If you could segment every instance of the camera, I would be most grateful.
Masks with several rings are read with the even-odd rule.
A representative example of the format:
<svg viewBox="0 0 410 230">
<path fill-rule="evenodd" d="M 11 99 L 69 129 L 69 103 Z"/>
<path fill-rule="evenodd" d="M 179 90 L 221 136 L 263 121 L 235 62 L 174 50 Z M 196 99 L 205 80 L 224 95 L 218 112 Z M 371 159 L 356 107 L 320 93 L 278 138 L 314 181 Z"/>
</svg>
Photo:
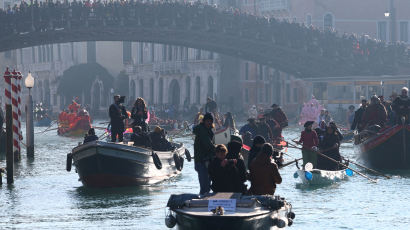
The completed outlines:
<svg viewBox="0 0 410 230">
<path fill-rule="evenodd" d="M 125 96 L 120 96 L 119 103 L 124 103 L 125 101 Z"/>
</svg>

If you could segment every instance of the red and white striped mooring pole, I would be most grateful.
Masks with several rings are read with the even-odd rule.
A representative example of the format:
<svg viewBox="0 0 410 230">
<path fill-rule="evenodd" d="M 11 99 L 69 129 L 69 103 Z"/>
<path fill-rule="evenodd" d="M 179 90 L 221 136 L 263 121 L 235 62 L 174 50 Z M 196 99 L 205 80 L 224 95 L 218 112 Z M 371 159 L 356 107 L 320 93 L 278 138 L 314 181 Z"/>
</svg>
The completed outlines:
<svg viewBox="0 0 410 230">
<path fill-rule="evenodd" d="M 20 137 L 19 124 L 18 103 L 18 99 L 19 95 L 18 90 L 18 79 L 19 77 L 15 69 L 12 73 L 12 77 L 11 81 L 12 91 L 11 95 L 12 105 L 13 128 L 13 151 L 15 154 L 15 158 L 19 159 L 20 147 Z"/>
</svg>

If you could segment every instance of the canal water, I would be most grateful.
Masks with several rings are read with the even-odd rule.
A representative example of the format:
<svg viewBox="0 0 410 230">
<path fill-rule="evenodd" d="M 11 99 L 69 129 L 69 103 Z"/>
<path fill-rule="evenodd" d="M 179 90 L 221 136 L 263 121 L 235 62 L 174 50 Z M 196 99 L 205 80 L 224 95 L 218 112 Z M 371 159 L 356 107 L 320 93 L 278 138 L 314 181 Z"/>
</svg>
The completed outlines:
<svg viewBox="0 0 410 230">
<path fill-rule="evenodd" d="M 37 134 L 35 141 L 35 157 L 33 161 L 26 159 L 24 150 L 22 162 L 16 165 L 15 184 L 10 186 L 3 184 L 0 188 L 0 229 L 135 229 L 148 230 L 167 229 L 164 224 L 165 206 L 170 195 L 174 193 L 198 193 L 199 189 L 193 163 L 185 163 L 182 174 L 169 180 L 151 186 L 110 189 L 92 189 L 83 187 L 74 169 L 70 173 L 65 170 L 66 155 L 81 139 L 58 137 L 55 130 L 41 134 Z M 289 166 L 281 170 L 283 182 L 277 189 L 276 193 L 286 198 L 293 206 L 296 217 L 292 229 L 409 229 L 410 217 L 410 173 L 406 176 L 395 176 L 391 180 L 379 178 L 377 185 L 357 175 L 346 181 L 325 187 L 308 187 L 298 184 L 298 180 L 294 179 L 295 166 Z M 352 144 L 344 144 L 341 151 L 344 156 L 353 159 L 358 159 Z M 284 133 L 285 138 L 289 140 L 296 138 L 299 134 L 299 128 L 288 128 Z M 193 154 L 193 143 L 192 138 L 175 140 L 183 142 Z M 291 149 L 287 152 L 297 158 L 301 155 L 298 150 Z M 5 167 L 5 158 L 1 155 L 0 167 Z M 35 132 L 40 132 L 45 128 L 35 128 Z"/>
</svg>

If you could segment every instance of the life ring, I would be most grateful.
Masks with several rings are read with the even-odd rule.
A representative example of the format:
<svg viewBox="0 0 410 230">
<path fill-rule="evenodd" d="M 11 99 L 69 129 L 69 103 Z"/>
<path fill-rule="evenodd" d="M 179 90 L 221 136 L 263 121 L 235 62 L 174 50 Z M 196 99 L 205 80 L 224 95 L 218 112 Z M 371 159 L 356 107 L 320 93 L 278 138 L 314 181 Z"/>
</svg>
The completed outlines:
<svg viewBox="0 0 410 230">
<path fill-rule="evenodd" d="M 67 154 L 66 165 L 66 169 L 69 173 L 71 171 L 72 165 L 72 157 L 71 153 L 69 153 Z"/>
<path fill-rule="evenodd" d="M 183 167 L 183 158 L 182 158 L 176 153 L 174 153 L 173 156 L 174 161 L 176 169 L 179 171 L 181 171 Z"/>
<path fill-rule="evenodd" d="M 159 170 L 162 169 L 162 164 L 158 156 L 155 152 L 152 152 L 152 156 L 155 167 Z"/>
<path fill-rule="evenodd" d="M 191 162 L 192 158 L 190 153 L 188 149 L 185 149 L 185 155 L 188 162 Z"/>
</svg>

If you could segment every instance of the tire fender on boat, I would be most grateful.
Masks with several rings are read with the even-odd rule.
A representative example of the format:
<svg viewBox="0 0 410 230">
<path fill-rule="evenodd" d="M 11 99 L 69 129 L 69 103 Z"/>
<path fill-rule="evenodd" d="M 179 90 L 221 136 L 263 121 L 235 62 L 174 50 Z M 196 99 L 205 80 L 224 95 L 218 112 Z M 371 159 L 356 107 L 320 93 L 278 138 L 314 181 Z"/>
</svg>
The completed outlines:
<svg viewBox="0 0 410 230">
<path fill-rule="evenodd" d="M 67 154 L 66 165 L 66 169 L 69 173 L 71 171 L 72 165 L 72 154 L 70 153 Z"/>
<path fill-rule="evenodd" d="M 183 167 L 183 158 L 181 157 L 176 153 L 174 153 L 173 156 L 174 161 L 176 169 L 179 171 L 181 171 Z"/>
<path fill-rule="evenodd" d="M 152 156 L 155 167 L 159 170 L 162 169 L 162 164 L 158 156 L 155 152 L 152 152 Z"/>
<path fill-rule="evenodd" d="M 188 162 L 191 162 L 192 158 L 190 153 L 188 149 L 185 149 L 185 155 Z"/>
</svg>

